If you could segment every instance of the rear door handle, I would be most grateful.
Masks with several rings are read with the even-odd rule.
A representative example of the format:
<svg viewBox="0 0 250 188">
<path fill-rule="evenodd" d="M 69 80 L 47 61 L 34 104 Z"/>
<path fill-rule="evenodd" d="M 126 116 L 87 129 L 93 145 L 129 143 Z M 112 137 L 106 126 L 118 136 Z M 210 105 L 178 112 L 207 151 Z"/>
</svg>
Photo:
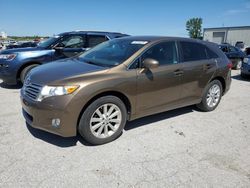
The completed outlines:
<svg viewBox="0 0 250 188">
<path fill-rule="evenodd" d="M 211 64 L 206 64 L 205 67 L 205 69 L 210 69 L 215 65 Z"/>
<path fill-rule="evenodd" d="M 174 71 L 175 76 L 182 76 L 184 72 L 185 71 L 183 71 L 179 69 L 175 70 L 177 71 Z"/>
</svg>

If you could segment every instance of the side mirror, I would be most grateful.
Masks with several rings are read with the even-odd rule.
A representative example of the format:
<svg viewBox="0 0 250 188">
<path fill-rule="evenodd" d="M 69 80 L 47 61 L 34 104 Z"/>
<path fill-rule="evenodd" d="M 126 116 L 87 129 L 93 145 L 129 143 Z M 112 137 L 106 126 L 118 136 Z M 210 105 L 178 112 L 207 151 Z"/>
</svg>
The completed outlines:
<svg viewBox="0 0 250 188">
<path fill-rule="evenodd" d="M 159 62 L 157 60 L 149 58 L 146 58 L 143 62 L 143 66 L 147 69 L 151 69 L 156 68 L 159 66 Z"/>
</svg>

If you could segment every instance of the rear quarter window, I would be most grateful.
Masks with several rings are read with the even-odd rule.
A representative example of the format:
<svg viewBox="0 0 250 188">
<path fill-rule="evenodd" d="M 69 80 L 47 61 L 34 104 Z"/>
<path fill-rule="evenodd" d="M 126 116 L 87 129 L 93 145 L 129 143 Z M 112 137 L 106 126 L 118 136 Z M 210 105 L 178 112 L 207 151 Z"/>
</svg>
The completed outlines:
<svg viewBox="0 0 250 188">
<path fill-rule="evenodd" d="M 201 44 L 194 42 L 180 42 L 180 46 L 182 54 L 182 60 L 185 62 L 191 61 L 195 61 L 207 59 L 207 54 L 206 49 L 207 47 Z"/>
<path fill-rule="evenodd" d="M 208 47 L 206 47 L 207 58 L 209 59 L 218 58 L 219 57 L 213 50 Z"/>
</svg>

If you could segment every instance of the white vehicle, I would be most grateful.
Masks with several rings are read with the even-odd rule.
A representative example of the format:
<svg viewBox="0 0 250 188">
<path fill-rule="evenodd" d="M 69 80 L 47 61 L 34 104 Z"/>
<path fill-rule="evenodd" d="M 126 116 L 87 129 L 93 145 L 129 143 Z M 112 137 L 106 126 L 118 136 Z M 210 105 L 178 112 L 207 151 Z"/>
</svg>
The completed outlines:
<svg viewBox="0 0 250 188">
<path fill-rule="evenodd" d="M 6 47 L 1 41 L 0 44 L 0 51 L 6 49 Z"/>
</svg>

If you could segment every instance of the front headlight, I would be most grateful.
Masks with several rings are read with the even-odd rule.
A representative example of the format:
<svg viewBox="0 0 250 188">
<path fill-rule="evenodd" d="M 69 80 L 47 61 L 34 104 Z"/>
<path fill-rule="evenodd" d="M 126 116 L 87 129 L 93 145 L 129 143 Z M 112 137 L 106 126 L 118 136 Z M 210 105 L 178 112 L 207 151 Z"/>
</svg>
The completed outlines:
<svg viewBox="0 0 250 188">
<path fill-rule="evenodd" d="M 40 101 L 41 101 L 45 98 L 55 96 L 59 96 L 64 95 L 71 94 L 78 89 L 79 86 L 44 86 L 41 91 L 39 96 L 37 100 Z"/>
<path fill-rule="evenodd" d="M 17 54 L 0 54 L 0 59 L 11 61 L 11 60 L 15 59 L 16 55 Z"/>
</svg>

